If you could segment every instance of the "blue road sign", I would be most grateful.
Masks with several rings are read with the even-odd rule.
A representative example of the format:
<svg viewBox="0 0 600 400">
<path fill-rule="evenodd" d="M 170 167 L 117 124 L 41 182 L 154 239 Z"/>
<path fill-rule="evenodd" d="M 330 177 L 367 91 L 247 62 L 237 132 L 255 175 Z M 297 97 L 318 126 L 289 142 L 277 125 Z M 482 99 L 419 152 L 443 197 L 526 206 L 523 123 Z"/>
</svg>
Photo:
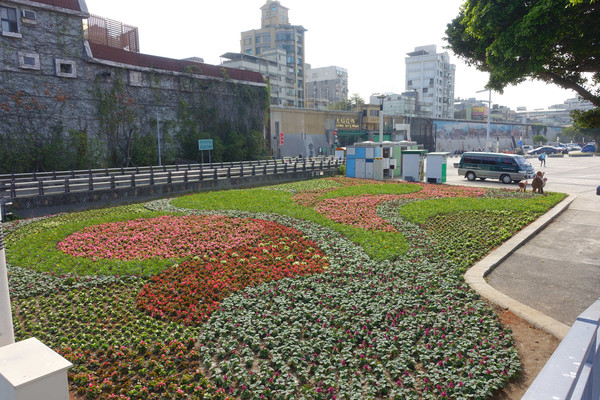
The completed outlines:
<svg viewBox="0 0 600 400">
<path fill-rule="evenodd" d="M 203 151 L 204 150 L 213 150 L 213 140 L 211 139 L 200 139 L 198 140 L 199 150 Z"/>
</svg>

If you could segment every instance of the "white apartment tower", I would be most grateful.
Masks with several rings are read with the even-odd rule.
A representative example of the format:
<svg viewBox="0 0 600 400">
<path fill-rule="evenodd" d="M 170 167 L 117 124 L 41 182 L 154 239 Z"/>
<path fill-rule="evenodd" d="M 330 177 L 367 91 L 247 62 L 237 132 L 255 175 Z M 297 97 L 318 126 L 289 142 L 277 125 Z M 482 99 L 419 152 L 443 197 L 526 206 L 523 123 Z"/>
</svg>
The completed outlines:
<svg viewBox="0 0 600 400">
<path fill-rule="evenodd" d="M 304 34 L 307 30 L 302 26 L 290 24 L 288 13 L 289 9 L 281 5 L 280 0 L 267 0 L 266 4 L 261 7 L 262 14 L 261 23 L 261 28 L 247 31 L 241 33 L 241 53 L 252 56 L 269 58 L 278 57 L 274 49 L 280 49 L 285 51 L 285 57 L 283 61 L 286 84 L 279 85 L 280 89 L 285 87 L 285 91 L 279 99 L 282 106 L 295 107 L 304 107 L 305 97 L 305 67 Z"/>
<path fill-rule="evenodd" d="M 337 102 L 348 100 L 348 73 L 347 69 L 336 66 L 332 66 L 317 68 L 311 68 L 310 64 L 306 64 L 306 101 L 316 108 L 326 107 Z"/>
<path fill-rule="evenodd" d="M 417 113 L 434 118 L 454 119 L 454 99 L 455 65 L 449 63 L 449 56 L 447 52 L 437 54 L 436 45 L 417 46 L 414 51 L 407 54 L 409 56 L 405 58 L 406 68 L 406 91 L 416 91 L 418 107 Z"/>
</svg>

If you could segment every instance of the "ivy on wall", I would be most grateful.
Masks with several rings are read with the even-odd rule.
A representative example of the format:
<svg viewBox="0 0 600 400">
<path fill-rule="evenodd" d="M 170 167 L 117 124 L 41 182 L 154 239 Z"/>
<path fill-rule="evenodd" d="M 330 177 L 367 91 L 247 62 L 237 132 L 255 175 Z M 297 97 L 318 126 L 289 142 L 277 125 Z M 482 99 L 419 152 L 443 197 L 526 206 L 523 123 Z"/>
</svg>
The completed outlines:
<svg viewBox="0 0 600 400">
<path fill-rule="evenodd" d="M 130 95 L 118 73 L 113 80 L 112 84 L 108 89 L 104 89 L 100 79 L 96 78 L 92 92 L 93 96 L 97 103 L 97 118 L 99 126 L 99 136 L 106 146 L 105 166 L 131 166 L 131 155 L 134 137 L 139 134 L 140 125 L 139 121 L 140 109 L 136 98 Z"/>
</svg>

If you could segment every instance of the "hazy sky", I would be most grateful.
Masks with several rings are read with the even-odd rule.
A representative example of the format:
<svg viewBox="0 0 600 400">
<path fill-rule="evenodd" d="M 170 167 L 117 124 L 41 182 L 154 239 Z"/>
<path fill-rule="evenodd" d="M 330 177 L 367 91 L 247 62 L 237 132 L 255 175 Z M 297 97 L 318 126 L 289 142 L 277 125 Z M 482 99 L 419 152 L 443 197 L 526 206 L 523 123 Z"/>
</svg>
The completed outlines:
<svg viewBox="0 0 600 400">
<path fill-rule="evenodd" d="M 349 94 L 357 93 L 368 102 L 370 95 L 383 92 L 405 92 L 405 56 L 417 46 L 435 44 L 439 51 L 449 51 L 451 63 L 456 64 L 455 97 L 487 100 L 488 93 L 475 93 L 487 83 L 487 75 L 467 65 L 450 51 L 442 48 L 448 44 L 443 39 L 446 26 L 458 13 L 463 0 L 375 0 L 356 2 L 333 0 L 281 0 L 281 4 L 289 9 L 289 23 L 305 27 L 305 61 L 315 68 L 334 65 L 348 69 Z M 167 2 L 155 0 L 85 0 L 90 13 L 119 21 L 139 28 L 141 53 L 179 59 L 195 56 L 204 58 L 206 63 L 218 65 L 221 61 L 220 56 L 227 52 L 240 52 L 240 32 L 260 28 L 261 9 L 267 0 L 228 0 L 206 1 L 172 0 Z M 575 97 L 575 92 L 531 80 L 518 86 L 506 88 L 503 95 L 492 91 L 492 103 L 513 107 L 524 106 L 530 110 L 563 103 L 566 99 Z"/>
</svg>

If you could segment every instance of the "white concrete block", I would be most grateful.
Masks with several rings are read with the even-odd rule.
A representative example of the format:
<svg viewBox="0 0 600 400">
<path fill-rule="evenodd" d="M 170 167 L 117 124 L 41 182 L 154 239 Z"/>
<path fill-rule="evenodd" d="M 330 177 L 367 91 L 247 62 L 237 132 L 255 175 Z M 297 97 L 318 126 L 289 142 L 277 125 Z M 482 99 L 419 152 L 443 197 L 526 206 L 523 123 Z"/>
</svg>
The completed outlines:
<svg viewBox="0 0 600 400">
<path fill-rule="evenodd" d="M 71 363 L 35 338 L 31 338 L 0 348 L 0 400 L 69 400 L 67 370 L 72 367 Z"/>
</svg>

